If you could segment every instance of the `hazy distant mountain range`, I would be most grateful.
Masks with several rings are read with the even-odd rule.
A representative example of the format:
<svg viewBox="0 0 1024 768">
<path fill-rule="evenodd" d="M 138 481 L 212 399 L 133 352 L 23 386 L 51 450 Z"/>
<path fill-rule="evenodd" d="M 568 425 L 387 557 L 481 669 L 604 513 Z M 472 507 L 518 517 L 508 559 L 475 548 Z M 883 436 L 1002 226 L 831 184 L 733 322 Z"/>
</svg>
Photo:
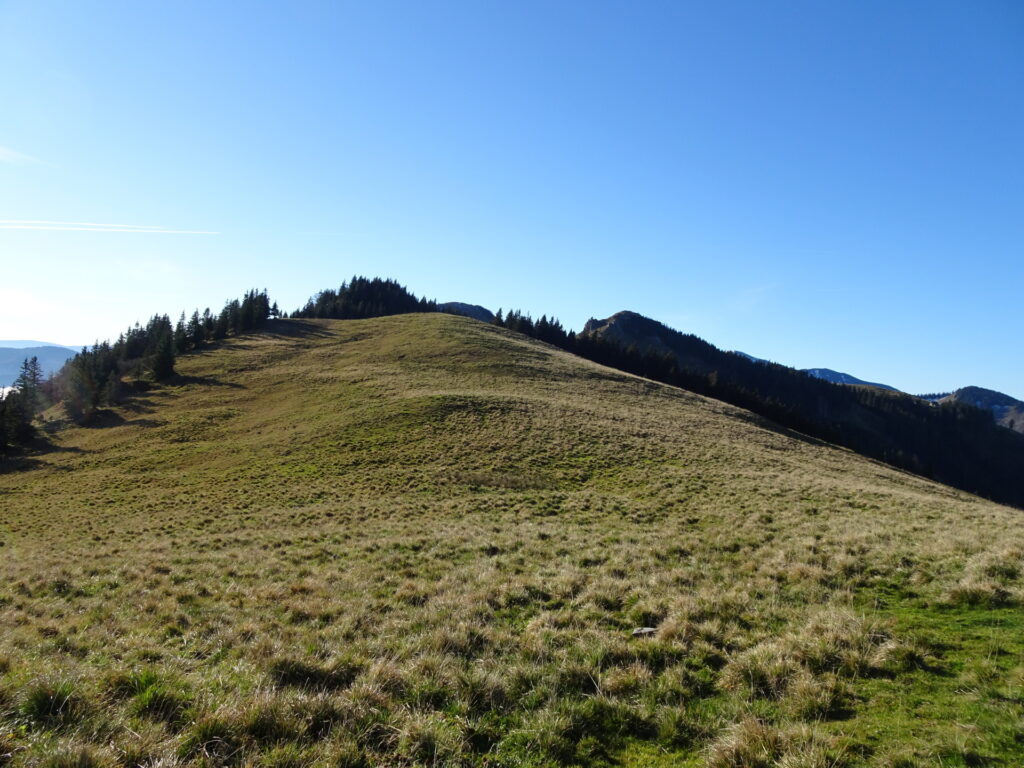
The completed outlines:
<svg viewBox="0 0 1024 768">
<path fill-rule="evenodd" d="M 825 368 L 813 368 L 809 369 L 803 369 L 803 371 L 817 378 L 832 382 L 832 383 L 856 386 L 867 386 L 894 391 L 899 391 L 894 387 L 884 384 L 864 381 L 849 374 L 840 372 Z"/>
<path fill-rule="evenodd" d="M 826 368 L 809 368 L 802 371 L 816 378 L 834 383 L 855 386 L 867 386 L 894 391 L 900 391 L 894 387 L 884 384 L 865 381 L 846 373 L 841 372 Z M 754 362 L 769 362 L 740 351 L 732 352 Z"/>
<path fill-rule="evenodd" d="M 58 345 L 35 341 L 21 340 L 0 340 L 0 387 L 11 385 L 17 377 L 24 360 L 33 356 L 37 357 L 43 369 L 44 375 L 49 375 L 58 371 L 68 359 L 75 355 L 78 350 Z"/>
<path fill-rule="evenodd" d="M 76 353 L 81 348 L 47 342 L 32 340 L 6 340 L 0 339 L 0 348 L 7 348 L 20 349 L 38 347 L 57 347 L 71 350 Z"/>
</svg>

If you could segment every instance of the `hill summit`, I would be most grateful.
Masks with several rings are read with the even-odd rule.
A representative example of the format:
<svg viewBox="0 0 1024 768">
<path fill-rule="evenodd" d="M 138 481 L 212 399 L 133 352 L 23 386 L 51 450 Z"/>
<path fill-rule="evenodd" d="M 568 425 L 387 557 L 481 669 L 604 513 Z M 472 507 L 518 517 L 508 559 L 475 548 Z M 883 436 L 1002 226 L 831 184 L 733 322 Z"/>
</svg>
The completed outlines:
<svg viewBox="0 0 1024 768">
<path fill-rule="evenodd" d="M 995 420 L 1000 425 L 1019 432 L 1024 432 L 1024 403 L 1010 396 L 1000 392 L 975 386 L 969 386 L 957 390 L 950 394 L 939 399 L 937 402 L 964 403 L 979 409 L 990 412 Z"/>
<path fill-rule="evenodd" d="M 58 450 L 31 457 L 32 467 L 0 476 L 4 512 L 0 580 L 0 740 L 18 768 L 55 755 L 81 766 L 172 763 L 191 766 L 280 765 L 650 766 L 687 764 L 726 768 L 757 763 L 812 766 L 927 765 L 937 753 L 957 762 L 1020 757 L 1013 669 L 1024 650 L 1019 552 L 1006 544 L 1024 536 L 1021 514 L 789 431 L 740 408 L 595 364 L 546 344 L 465 317 L 426 313 L 354 320 L 282 320 L 178 358 L 176 375 L 53 435 Z"/>
</svg>

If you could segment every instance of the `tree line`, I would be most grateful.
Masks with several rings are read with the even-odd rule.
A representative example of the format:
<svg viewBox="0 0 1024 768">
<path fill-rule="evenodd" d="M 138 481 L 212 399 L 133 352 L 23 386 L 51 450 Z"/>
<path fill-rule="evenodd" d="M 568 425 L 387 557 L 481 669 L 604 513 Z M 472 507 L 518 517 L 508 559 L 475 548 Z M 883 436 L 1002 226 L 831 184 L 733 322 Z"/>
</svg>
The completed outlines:
<svg viewBox="0 0 1024 768">
<path fill-rule="evenodd" d="M 309 299 L 305 305 L 292 313 L 292 318 L 323 319 L 360 319 L 408 313 L 437 311 L 436 301 L 418 298 L 395 280 L 356 276 L 347 282 L 343 282 L 338 290 L 329 289 L 320 292 Z"/>
<path fill-rule="evenodd" d="M 575 333 L 546 315 L 537 320 L 519 311 L 497 312 L 494 324 L 553 345 L 596 363 L 735 404 L 785 427 L 845 447 L 900 468 L 991 499 L 1024 507 L 1024 436 L 995 424 L 989 413 L 964 403 L 929 403 L 902 393 L 833 384 L 787 366 L 756 361 L 719 349 L 692 334 L 684 334 L 641 317 L 669 351 L 657 351 L 623 343 L 591 333 Z M 97 410 L 120 400 L 126 378 L 164 379 L 174 374 L 175 357 L 229 336 L 262 327 L 270 318 L 284 317 L 264 291 L 251 290 L 240 300 L 228 301 L 218 315 L 196 311 L 172 324 L 167 314 L 154 316 L 145 326 L 132 326 L 112 344 L 104 342 L 82 350 L 55 377 L 42 382 L 37 362 L 26 361 L 16 389 L 0 402 L 0 448 L 29 441 L 34 433 L 31 418 L 49 403 L 62 401 L 70 418 L 86 422 Z M 435 301 L 417 297 L 396 281 L 356 276 L 335 289 L 318 292 L 291 315 L 296 318 L 367 318 L 415 312 L 439 311 Z"/>
<path fill-rule="evenodd" d="M 44 381 L 37 358 L 26 360 L 12 390 L 0 400 L 0 452 L 7 454 L 12 448 L 26 446 L 37 436 L 34 420 L 41 411 L 55 403 L 62 403 L 69 418 L 78 423 L 87 423 L 101 409 L 119 402 L 125 393 L 126 381 L 150 379 L 161 382 L 174 375 L 177 356 L 199 349 L 225 338 L 262 327 L 271 319 L 280 315 L 276 303 L 271 303 L 266 290 L 251 289 L 240 299 L 228 300 L 217 316 L 207 308 L 201 315 L 196 309 L 188 319 L 183 311 L 176 325 L 172 323 L 168 315 L 154 315 L 144 326 L 137 323 L 124 332 L 112 343 L 105 341 L 83 349 L 68 361 L 57 374 Z"/>
<path fill-rule="evenodd" d="M 6 455 L 11 446 L 28 444 L 35 435 L 33 420 L 44 404 L 43 387 L 45 383 L 38 357 L 32 356 L 23 362 L 13 388 L 0 397 L 0 453 Z"/>
</svg>

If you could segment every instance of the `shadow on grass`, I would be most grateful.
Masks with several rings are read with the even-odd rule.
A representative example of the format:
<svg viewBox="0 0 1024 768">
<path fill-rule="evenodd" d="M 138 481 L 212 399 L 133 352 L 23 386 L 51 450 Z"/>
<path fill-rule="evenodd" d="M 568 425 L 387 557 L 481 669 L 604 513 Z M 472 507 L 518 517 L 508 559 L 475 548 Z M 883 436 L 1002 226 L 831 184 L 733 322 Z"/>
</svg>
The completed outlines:
<svg viewBox="0 0 1024 768">
<path fill-rule="evenodd" d="M 102 429 L 114 427 L 122 425 L 126 423 L 126 419 L 120 414 L 110 409 L 98 409 L 87 419 L 82 421 L 78 426 L 88 429 Z"/>
<path fill-rule="evenodd" d="M 128 426 L 136 426 L 146 428 L 164 426 L 165 422 L 155 419 L 141 418 L 139 419 L 135 419 L 125 422 Z"/>
<path fill-rule="evenodd" d="M 332 336 L 332 333 L 313 322 L 301 319 L 275 320 L 259 331 L 268 335 L 278 337 L 303 337 L 324 338 Z"/>
<path fill-rule="evenodd" d="M 168 383 L 176 385 L 195 385 L 217 387 L 225 387 L 235 389 L 246 389 L 243 385 L 233 382 L 229 382 L 208 376 L 176 375 L 167 381 Z"/>
<path fill-rule="evenodd" d="M 44 464 L 39 457 L 49 453 L 83 454 L 90 453 L 86 450 L 78 447 L 58 445 L 43 437 L 37 437 L 25 452 L 0 452 L 0 474 L 4 474 L 30 470 L 40 467 Z"/>
</svg>

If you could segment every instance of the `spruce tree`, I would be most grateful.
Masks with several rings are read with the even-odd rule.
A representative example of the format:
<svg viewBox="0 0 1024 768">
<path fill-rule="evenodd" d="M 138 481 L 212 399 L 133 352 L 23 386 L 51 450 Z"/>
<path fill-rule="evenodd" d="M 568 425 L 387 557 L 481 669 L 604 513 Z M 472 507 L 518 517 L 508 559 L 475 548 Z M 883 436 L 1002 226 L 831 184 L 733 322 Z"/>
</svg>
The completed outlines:
<svg viewBox="0 0 1024 768">
<path fill-rule="evenodd" d="M 33 356 L 24 360 L 14 385 L 18 392 L 21 407 L 27 411 L 30 419 L 41 409 L 41 392 L 43 381 L 41 366 L 37 357 Z"/>
<path fill-rule="evenodd" d="M 162 380 L 168 378 L 174 374 L 174 351 L 170 334 L 164 333 L 159 339 L 151 363 L 151 370 L 155 379 Z"/>
<path fill-rule="evenodd" d="M 204 343 L 206 334 L 203 322 L 197 310 L 195 310 L 186 326 L 186 330 L 191 347 L 195 349 L 200 348 Z"/>
<path fill-rule="evenodd" d="M 187 350 L 188 338 L 188 332 L 186 327 L 185 314 L 183 310 L 174 330 L 174 346 L 175 350 L 178 354 L 182 354 Z"/>
</svg>

